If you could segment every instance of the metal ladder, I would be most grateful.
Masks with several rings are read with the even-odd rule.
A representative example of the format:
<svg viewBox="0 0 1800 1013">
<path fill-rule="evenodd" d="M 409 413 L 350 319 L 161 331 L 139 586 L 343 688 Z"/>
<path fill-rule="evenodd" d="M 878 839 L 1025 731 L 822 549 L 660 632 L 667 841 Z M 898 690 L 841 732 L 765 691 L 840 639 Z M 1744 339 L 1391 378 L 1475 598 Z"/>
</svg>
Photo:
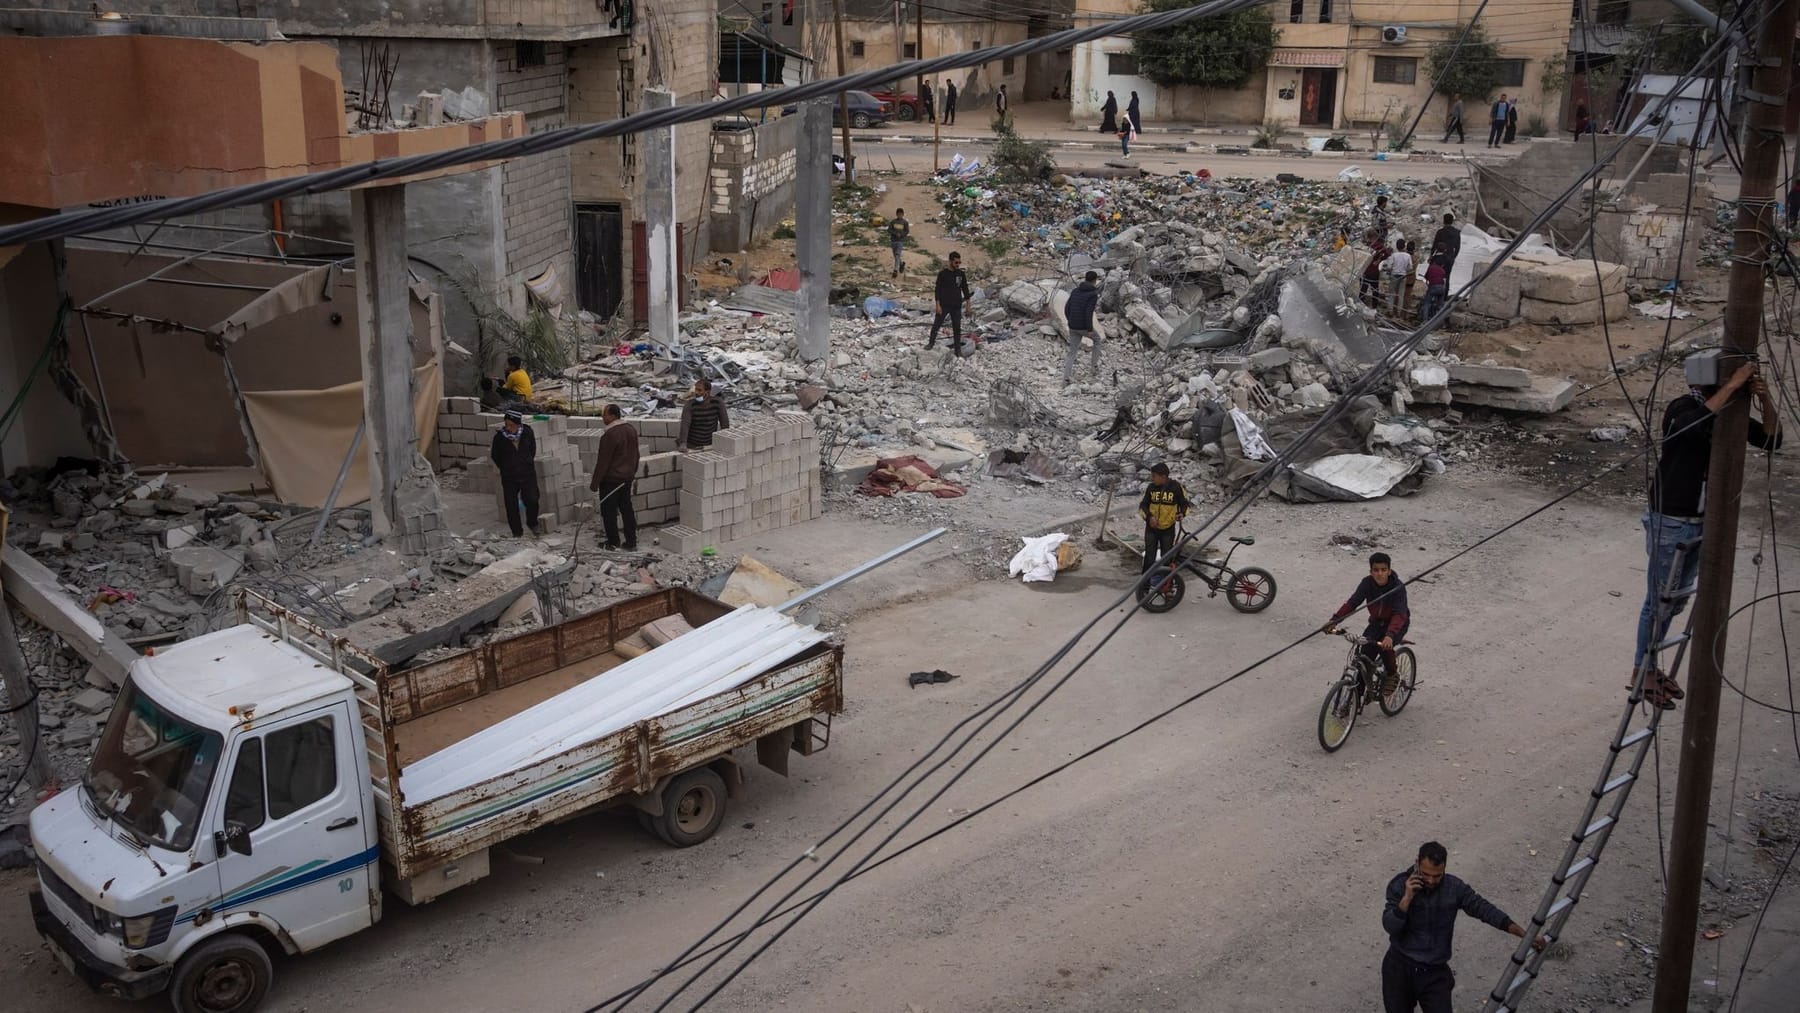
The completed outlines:
<svg viewBox="0 0 1800 1013">
<path fill-rule="evenodd" d="M 1674 662 L 1662 671 L 1671 675 L 1680 669 L 1691 634 L 1692 612 L 1683 631 L 1652 644 L 1609 744 L 1607 755 L 1576 828 L 1522 939 L 1483 1007 L 1483 1013 L 1513 1013 L 1518 1010 L 1538 975 L 1550 945 L 1538 952 L 1531 943 L 1542 934 L 1554 944 L 1579 901 L 1625 806 L 1651 747 L 1664 710 L 1651 705 L 1647 721 L 1633 729 L 1650 671 L 1657 669 L 1656 658 L 1665 649 L 1675 648 Z M 1676 607 L 1694 594 L 1695 587 L 1676 587 L 1688 554 L 1699 552 L 1699 539 L 1678 544 L 1665 584 L 1658 596 L 1652 631 L 1663 629 Z M 1609 803 L 1604 814 L 1600 812 L 1603 802 Z"/>
</svg>

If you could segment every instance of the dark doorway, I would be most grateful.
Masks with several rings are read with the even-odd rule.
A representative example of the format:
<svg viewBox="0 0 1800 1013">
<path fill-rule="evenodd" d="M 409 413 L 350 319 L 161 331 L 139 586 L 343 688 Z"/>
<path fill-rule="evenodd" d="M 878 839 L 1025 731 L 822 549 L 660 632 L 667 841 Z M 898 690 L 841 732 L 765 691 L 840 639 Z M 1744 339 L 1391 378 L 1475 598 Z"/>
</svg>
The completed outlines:
<svg viewBox="0 0 1800 1013">
<path fill-rule="evenodd" d="M 575 209 L 576 225 L 576 294 L 578 306 L 604 320 L 614 316 L 622 300 L 624 280 L 622 270 L 623 235 L 622 206 L 615 204 L 578 204 Z"/>
<path fill-rule="evenodd" d="M 1335 95 L 1338 71 L 1334 68 L 1303 68 L 1301 78 L 1301 104 L 1299 120 L 1301 125 L 1330 127 L 1334 125 L 1335 111 Z"/>
</svg>

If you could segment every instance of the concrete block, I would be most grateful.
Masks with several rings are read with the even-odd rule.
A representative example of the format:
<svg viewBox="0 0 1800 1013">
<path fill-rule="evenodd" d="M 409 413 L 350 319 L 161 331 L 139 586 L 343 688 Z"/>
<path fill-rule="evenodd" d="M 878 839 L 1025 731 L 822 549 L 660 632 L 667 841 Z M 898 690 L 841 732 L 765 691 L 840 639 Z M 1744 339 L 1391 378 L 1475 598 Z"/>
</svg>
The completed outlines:
<svg viewBox="0 0 1800 1013">
<path fill-rule="evenodd" d="M 1272 347 L 1249 355 L 1247 364 L 1249 369 L 1254 372 L 1261 372 L 1287 366 L 1290 362 L 1292 357 L 1291 351 L 1284 347 Z"/>
<path fill-rule="evenodd" d="M 1450 380 L 1456 382 L 1506 388 L 1524 388 L 1529 386 L 1533 378 L 1529 371 L 1521 368 L 1478 365 L 1469 363 L 1454 363 L 1447 367 Z"/>
<path fill-rule="evenodd" d="M 1521 389 L 1452 384 L 1450 391 L 1453 403 L 1460 405 L 1475 405 L 1513 411 L 1546 414 L 1558 411 L 1567 405 L 1578 389 L 1576 384 L 1566 379 L 1541 377 L 1535 377 L 1530 387 Z"/>
<path fill-rule="evenodd" d="M 88 688 L 75 696 L 70 702 L 75 709 L 87 714 L 97 714 L 110 708 L 114 699 L 114 693 L 98 688 Z"/>
<path fill-rule="evenodd" d="M 1515 319 L 1519 314 L 1522 272 L 1519 265 L 1508 260 L 1471 293 L 1468 304 L 1469 311 L 1485 316 L 1506 320 Z M 1476 262 L 1474 274 L 1479 275 L 1491 264 L 1492 260 Z"/>
<path fill-rule="evenodd" d="M 711 448 L 713 452 L 729 459 L 754 450 L 754 436 L 746 431 L 737 429 L 723 430 L 716 434 Z"/>
<path fill-rule="evenodd" d="M 1600 262 L 1597 275 L 1594 261 L 1571 260 L 1553 265 L 1534 265 L 1525 271 L 1521 280 L 1521 297 L 1551 302 L 1573 304 L 1590 302 L 1600 295 L 1623 292 L 1626 274 L 1624 265 Z"/>
<path fill-rule="evenodd" d="M 171 550 L 167 563 L 175 570 L 178 583 L 191 594 L 207 594 L 230 582 L 242 567 L 243 558 L 240 550 L 226 551 L 203 545 L 185 545 Z"/>
<path fill-rule="evenodd" d="M 1591 299 L 1583 303 L 1571 304 L 1547 302 L 1532 298 L 1521 298 L 1519 313 L 1529 322 L 1537 324 L 1592 324 L 1600 322 L 1602 313 L 1608 322 L 1625 319 L 1630 307 L 1629 297 L 1623 290 L 1606 295 L 1603 299 Z"/>
</svg>

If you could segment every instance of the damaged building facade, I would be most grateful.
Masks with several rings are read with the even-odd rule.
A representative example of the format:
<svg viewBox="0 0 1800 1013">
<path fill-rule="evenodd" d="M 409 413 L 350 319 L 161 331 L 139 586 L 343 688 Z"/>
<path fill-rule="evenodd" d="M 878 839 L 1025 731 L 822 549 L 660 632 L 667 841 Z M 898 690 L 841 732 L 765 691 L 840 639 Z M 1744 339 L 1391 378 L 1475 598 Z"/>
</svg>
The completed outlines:
<svg viewBox="0 0 1800 1013">
<path fill-rule="evenodd" d="M 917 58 L 924 59 L 1014 44 L 1070 27 L 1075 5 L 1069 0 L 1060 0 L 1026 9 L 998 0 L 947 0 L 941 3 L 895 5 L 884 0 L 845 0 L 844 11 L 845 72 L 852 73 Z M 1046 100 L 1067 94 L 1072 52 L 1065 50 L 994 62 L 939 75 L 929 81 L 940 110 L 944 86 L 953 82 L 958 90 L 958 116 L 984 125 L 991 116 L 993 98 L 1003 84 L 1014 102 Z M 827 55 L 825 66 L 836 67 L 835 42 L 828 32 L 809 34 L 809 53 Z M 916 92 L 916 80 L 907 78 L 899 87 L 907 94 Z"/>
<path fill-rule="evenodd" d="M 1432 45 L 1455 38 L 1477 7 L 1399 0 L 1353 4 L 1331 0 L 1276 0 L 1267 6 L 1280 37 L 1265 69 L 1242 88 L 1230 90 L 1161 86 L 1139 74 L 1130 37 L 1104 38 L 1075 47 L 1071 115 L 1077 122 L 1096 120 L 1109 89 L 1123 101 L 1132 90 L 1139 93 L 1144 122 L 1261 123 L 1344 130 L 1413 115 L 1430 100 L 1420 131 L 1442 131 L 1448 99 L 1432 95 L 1427 58 Z M 1525 0 L 1492 0 L 1481 17 L 1489 40 L 1497 45 L 1501 60 L 1501 91 L 1519 102 L 1521 131 L 1534 114 L 1554 125 L 1561 105 L 1561 87 L 1551 74 L 1551 88 L 1545 88 L 1545 74 L 1565 58 L 1571 8 Z M 1140 12 L 1138 0 L 1100 0 L 1082 9 L 1076 21 L 1113 19 Z M 1465 128 L 1479 139 L 1485 135 L 1486 115 L 1481 98 L 1465 100 Z"/>
</svg>

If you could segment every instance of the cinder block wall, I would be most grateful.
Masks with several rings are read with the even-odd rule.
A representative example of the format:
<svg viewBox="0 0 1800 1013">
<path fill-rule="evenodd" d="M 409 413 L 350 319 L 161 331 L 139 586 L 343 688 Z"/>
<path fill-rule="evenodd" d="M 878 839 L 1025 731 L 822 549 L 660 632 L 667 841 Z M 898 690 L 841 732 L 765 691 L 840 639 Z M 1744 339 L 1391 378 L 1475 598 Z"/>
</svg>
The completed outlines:
<svg viewBox="0 0 1800 1013">
<path fill-rule="evenodd" d="M 777 224 L 792 212 L 794 203 L 800 116 L 788 116 L 745 129 L 715 129 L 709 192 L 712 215 L 711 251 L 742 251 L 755 241 L 772 233 Z"/>
</svg>

